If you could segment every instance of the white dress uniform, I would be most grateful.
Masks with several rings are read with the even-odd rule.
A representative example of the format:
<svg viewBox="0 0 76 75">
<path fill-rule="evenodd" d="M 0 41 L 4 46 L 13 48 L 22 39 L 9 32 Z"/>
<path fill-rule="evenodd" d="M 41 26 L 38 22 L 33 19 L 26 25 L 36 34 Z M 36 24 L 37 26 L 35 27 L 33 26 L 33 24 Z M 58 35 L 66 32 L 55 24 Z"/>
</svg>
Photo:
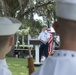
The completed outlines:
<svg viewBox="0 0 76 75">
<path fill-rule="evenodd" d="M 46 29 L 46 31 L 42 31 L 38 37 L 39 40 L 47 41 L 50 37 L 50 35 L 47 31 Z"/>
<path fill-rule="evenodd" d="M 76 52 L 67 50 L 68 51 L 64 50 L 58 50 L 57 52 L 56 50 L 53 56 L 49 56 L 45 61 L 43 65 L 36 71 L 31 75 L 76 75 Z"/>
<path fill-rule="evenodd" d="M 47 30 L 44 31 L 42 31 L 39 36 L 38 39 L 44 42 L 46 42 L 46 44 L 44 43 L 41 44 L 39 48 L 39 60 L 41 63 L 41 59 L 43 51 L 44 51 L 46 59 L 48 56 L 48 40 L 50 37 L 50 35 L 47 31 Z"/>
<path fill-rule="evenodd" d="M 6 62 L 6 59 L 0 59 L 0 75 L 12 75 L 11 71 L 9 70 Z"/>
</svg>

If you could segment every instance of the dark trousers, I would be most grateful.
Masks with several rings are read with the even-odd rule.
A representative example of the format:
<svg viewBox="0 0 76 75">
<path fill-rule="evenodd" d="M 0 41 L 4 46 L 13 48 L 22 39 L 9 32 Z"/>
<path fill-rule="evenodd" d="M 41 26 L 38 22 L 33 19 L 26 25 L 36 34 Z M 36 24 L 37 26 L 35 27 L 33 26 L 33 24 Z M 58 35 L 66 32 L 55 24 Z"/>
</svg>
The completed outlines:
<svg viewBox="0 0 76 75">
<path fill-rule="evenodd" d="M 46 59 L 48 56 L 48 43 L 44 44 L 41 44 L 39 50 L 39 61 L 41 61 L 41 58 L 43 51 L 45 54 Z"/>
</svg>

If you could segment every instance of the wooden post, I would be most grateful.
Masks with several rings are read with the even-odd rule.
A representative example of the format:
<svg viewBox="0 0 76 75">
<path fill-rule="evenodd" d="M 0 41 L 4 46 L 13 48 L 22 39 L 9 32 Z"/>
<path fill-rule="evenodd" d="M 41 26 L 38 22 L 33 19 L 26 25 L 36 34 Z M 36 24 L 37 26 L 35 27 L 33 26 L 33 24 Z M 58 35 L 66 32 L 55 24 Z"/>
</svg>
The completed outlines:
<svg viewBox="0 0 76 75">
<path fill-rule="evenodd" d="M 28 63 L 28 67 L 29 75 L 30 75 L 35 71 L 34 66 L 33 58 L 31 54 L 31 50 L 29 50 L 29 54 Z"/>
<path fill-rule="evenodd" d="M 33 57 L 29 57 L 28 60 L 28 65 L 29 75 L 30 75 L 35 71 L 33 61 Z"/>
</svg>

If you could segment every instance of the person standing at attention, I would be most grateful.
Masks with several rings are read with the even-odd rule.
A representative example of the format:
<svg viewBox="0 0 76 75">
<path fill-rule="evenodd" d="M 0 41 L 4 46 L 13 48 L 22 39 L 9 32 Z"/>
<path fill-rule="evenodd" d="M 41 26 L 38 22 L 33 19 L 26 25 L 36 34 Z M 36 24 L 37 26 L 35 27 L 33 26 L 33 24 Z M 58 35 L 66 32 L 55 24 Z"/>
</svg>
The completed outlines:
<svg viewBox="0 0 76 75">
<path fill-rule="evenodd" d="M 6 57 L 6 54 L 8 54 L 12 47 L 14 43 L 14 35 L 17 31 L 21 25 L 21 22 L 14 18 L 10 17 L 0 17 L 0 75 L 12 75 L 11 71 L 8 69 L 8 65 L 7 65 L 5 57 Z"/>
<path fill-rule="evenodd" d="M 48 56 L 48 41 L 50 37 L 50 35 L 47 31 L 47 26 L 45 25 L 42 26 L 42 31 L 38 37 L 38 39 L 43 43 L 40 45 L 39 52 L 39 60 L 41 63 L 41 58 L 43 51 L 45 54 L 46 59 Z"/>
<path fill-rule="evenodd" d="M 76 0 L 56 0 L 56 11 L 57 21 L 54 22 L 53 26 L 57 34 L 59 34 L 60 38 L 60 49 L 55 51 L 55 52 L 52 56 L 48 56 L 48 57 L 40 68 L 31 75 L 76 75 Z"/>
</svg>

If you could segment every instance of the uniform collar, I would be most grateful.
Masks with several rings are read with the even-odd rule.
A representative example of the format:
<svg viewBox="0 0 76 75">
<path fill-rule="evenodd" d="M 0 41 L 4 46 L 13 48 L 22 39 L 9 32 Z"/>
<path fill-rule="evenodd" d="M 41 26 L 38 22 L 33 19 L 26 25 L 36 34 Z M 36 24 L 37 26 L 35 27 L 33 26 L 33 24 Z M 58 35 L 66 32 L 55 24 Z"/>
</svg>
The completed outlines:
<svg viewBox="0 0 76 75">
<path fill-rule="evenodd" d="M 8 67 L 6 61 L 6 59 L 0 59 L 0 67 Z"/>
<path fill-rule="evenodd" d="M 53 55 L 53 56 L 57 56 L 64 57 L 64 56 L 69 57 L 76 57 L 76 51 L 64 50 L 56 50 Z"/>
<path fill-rule="evenodd" d="M 46 33 L 47 33 L 47 30 L 41 32 Z"/>
</svg>

